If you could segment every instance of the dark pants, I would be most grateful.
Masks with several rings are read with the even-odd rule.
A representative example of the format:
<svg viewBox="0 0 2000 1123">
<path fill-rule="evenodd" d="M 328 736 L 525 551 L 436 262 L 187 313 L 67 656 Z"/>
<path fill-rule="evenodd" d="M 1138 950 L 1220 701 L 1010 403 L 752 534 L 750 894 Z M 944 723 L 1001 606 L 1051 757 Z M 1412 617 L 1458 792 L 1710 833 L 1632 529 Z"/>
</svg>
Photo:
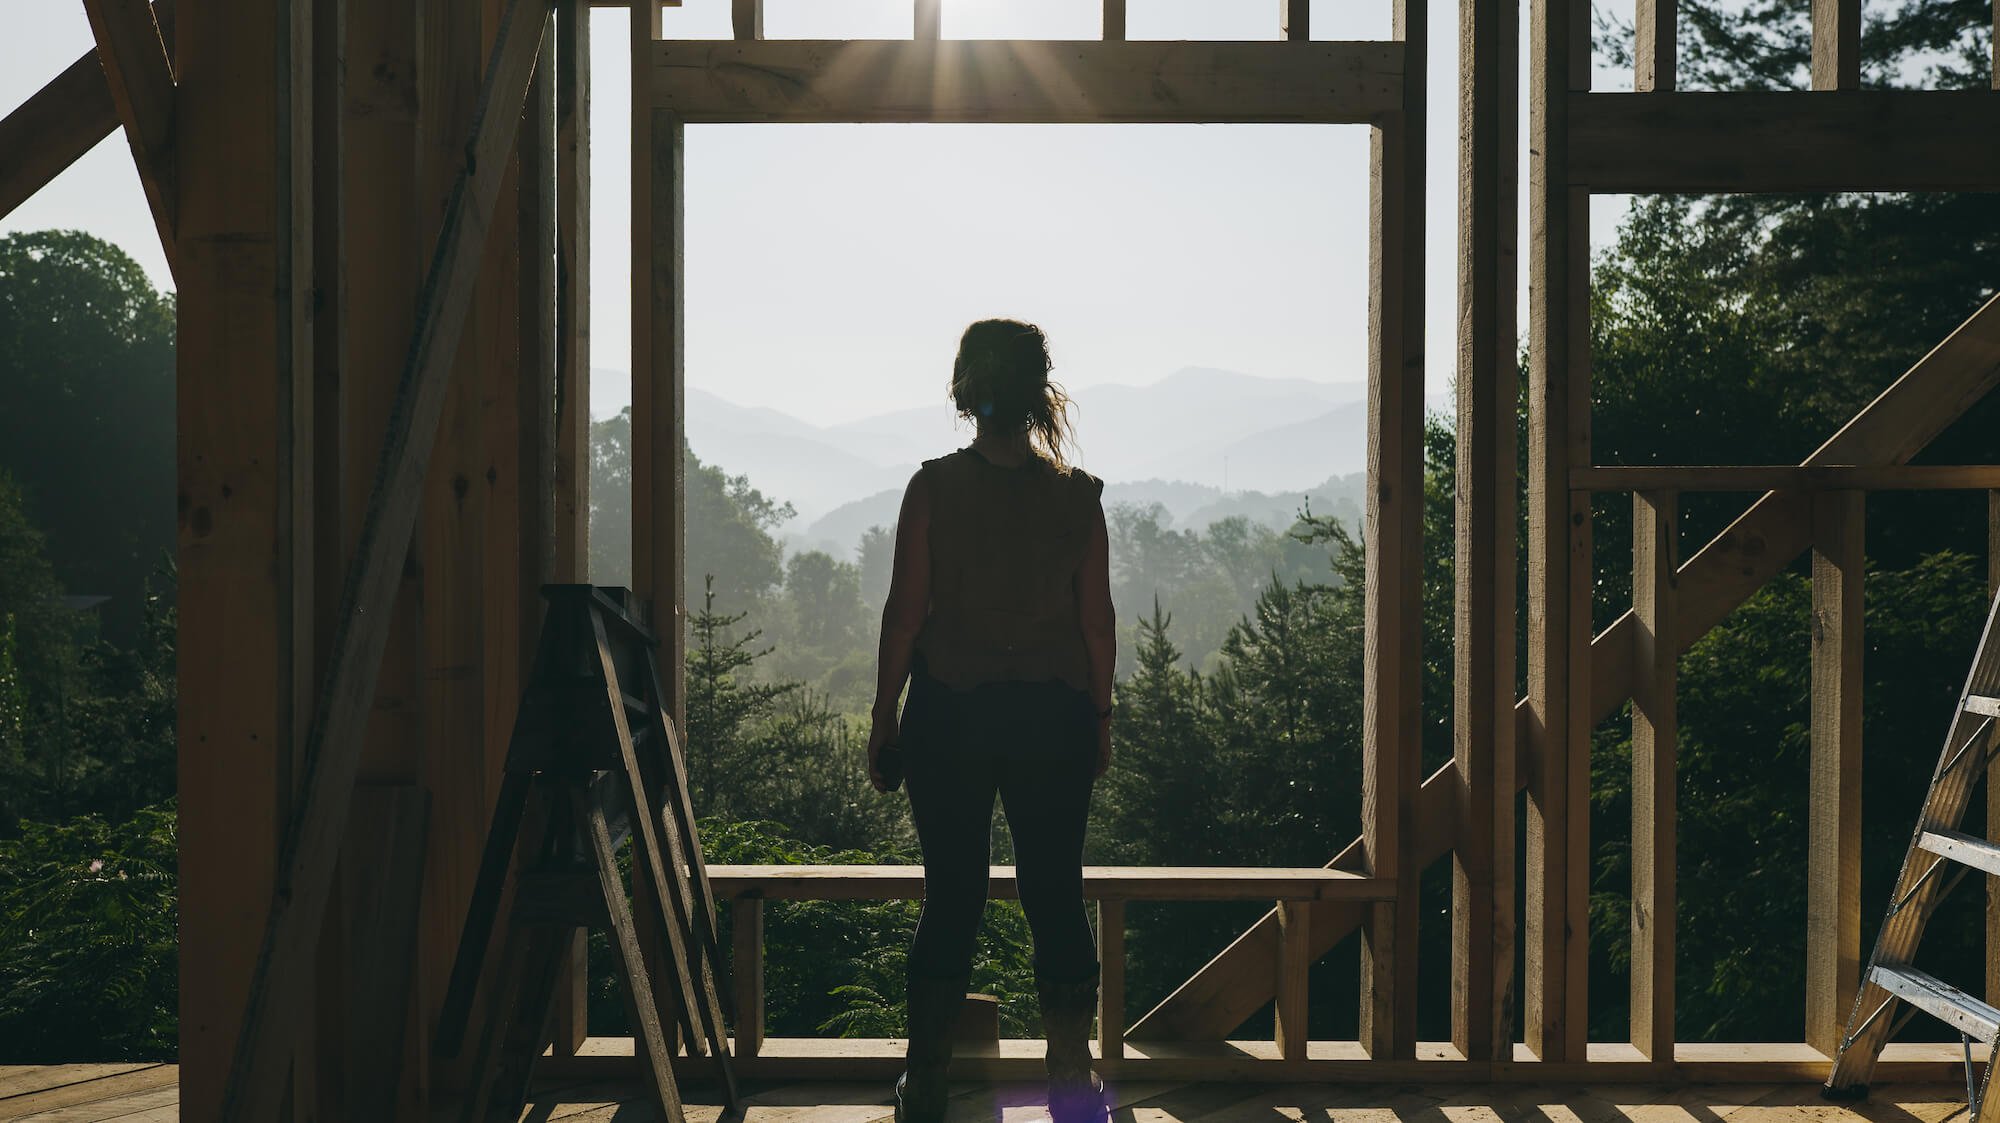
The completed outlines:
<svg viewBox="0 0 2000 1123">
<path fill-rule="evenodd" d="M 987 899 L 992 809 L 997 794 L 1005 810 L 1015 849 L 1019 894 L 1034 937 L 1036 975 L 1052 982 L 1080 981 L 1096 975 L 1098 963 L 1082 896 L 1082 857 L 1096 754 L 1095 710 L 1086 694 L 1059 683 L 999 683 L 957 693 L 920 674 L 914 678 L 901 729 L 908 790 L 925 866 L 926 900 L 908 962 L 912 977 L 950 979 L 967 974 Z"/>
</svg>

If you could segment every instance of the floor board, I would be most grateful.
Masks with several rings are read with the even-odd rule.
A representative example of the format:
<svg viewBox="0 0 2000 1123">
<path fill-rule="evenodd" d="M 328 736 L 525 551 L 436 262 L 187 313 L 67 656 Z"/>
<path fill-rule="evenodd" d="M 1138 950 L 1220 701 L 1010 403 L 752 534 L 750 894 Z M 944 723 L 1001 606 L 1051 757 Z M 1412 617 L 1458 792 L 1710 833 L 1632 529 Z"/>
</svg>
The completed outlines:
<svg viewBox="0 0 2000 1123">
<path fill-rule="evenodd" d="M 1823 1103 L 1813 1084 L 1490 1086 L 1347 1084 L 1235 1085 L 1113 1081 L 1116 1123 L 1965 1123 L 1962 1085 L 1882 1085 L 1871 1102 L 1847 1105 Z M 170 1064 L 0 1066 L 0 1120 L 43 1123 L 177 1123 L 177 1069 Z M 888 1088 L 871 1084 L 800 1082 L 749 1089 L 743 1123 L 885 1123 L 893 1117 Z M 636 1085 L 568 1081 L 541 1089 L 523 1116 L 523 1123 L 657 1123 Z M 956 1085 L 949 1123 L 1028 1123 L 1045 1117 L 1036 1085 Z M 689 1103 L 689 1123 L 719 1123 L 719 1107 Z"/>
</svg>

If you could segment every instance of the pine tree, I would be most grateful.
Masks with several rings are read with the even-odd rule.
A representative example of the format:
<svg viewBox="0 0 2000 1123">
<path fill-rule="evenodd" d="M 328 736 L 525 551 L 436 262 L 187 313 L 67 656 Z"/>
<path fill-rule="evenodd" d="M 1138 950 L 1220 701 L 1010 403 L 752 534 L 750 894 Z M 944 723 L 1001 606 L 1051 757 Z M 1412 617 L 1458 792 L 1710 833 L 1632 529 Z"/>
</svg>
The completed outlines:
<svg viewBox="0 0 2000 1123">
<path fill-rule="evenodd" d="M 734 630 L 748 613 L 725 614 L 715 611 L 714 578 L 706 576 L 703 607 L 690 621 L 694 641 L 686 663 L 688 707 L 686 747 L 695 807 L 699 815 L 757 818 L 732 805 L 727 795 L 737 788 L 730 780 L 750 766 L 751 724 L 770 718 L 781 701 L 799 689 L 796 683 L 769 684 L 750 682 L 742 673 L 772 650 L 752 648 L 763 633 L 753 629 L 738 635 Z"/>
</svg>

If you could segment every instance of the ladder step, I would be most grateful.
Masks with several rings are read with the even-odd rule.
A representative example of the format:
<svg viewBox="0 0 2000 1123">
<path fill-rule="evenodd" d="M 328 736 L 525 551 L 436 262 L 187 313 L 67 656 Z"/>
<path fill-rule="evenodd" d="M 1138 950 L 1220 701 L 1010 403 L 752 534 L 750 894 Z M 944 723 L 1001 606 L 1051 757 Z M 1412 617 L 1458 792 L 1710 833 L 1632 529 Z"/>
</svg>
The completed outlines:
<svg viewBox="0 0 2000 1123">
<path fill-rule="evenodd" d="M 2000 845 L 1957 831 L 1940 829 L 1923 832 L 1918 843 L 1919 848 L 1947 859 L 1996 875 L 2000 875 Z"/>
<path fill-rule="evenodd" d="M 2000 1032 L 2000 1010 L 1957 988 L 1911 966 L 1886 964 L 1875 966 L 1870 973 L 1870 981 L 1896 997 L 1982 1042 L 1991 1042 Z"/>
<path fill-rule="evenodd" d="M 1977 715 L 1993 717 L 2000 717 L 2000 698 L 1972 695 L 1967 695 L 1962 706 L 1964 712 Z"/>
</svg>

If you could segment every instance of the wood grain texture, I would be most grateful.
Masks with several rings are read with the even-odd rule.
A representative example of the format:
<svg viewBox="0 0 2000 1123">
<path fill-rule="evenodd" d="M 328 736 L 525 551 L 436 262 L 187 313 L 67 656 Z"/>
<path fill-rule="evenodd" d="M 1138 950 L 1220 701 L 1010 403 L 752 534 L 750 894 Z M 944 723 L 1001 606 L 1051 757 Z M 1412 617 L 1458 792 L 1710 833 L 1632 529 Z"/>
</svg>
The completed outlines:
<svg viewBox="0 0 2000 1123">
<path fill-rule="evenodd" d="M 1861 966 L 1861 894 L 1862 768 L 1865 534 L 1865 493 L 1831 492 L 1815 496 L 1813 507 L 1810 769 L 1805 1020 L 1805 1040 L 1831 1057 L 1838 1049 L 1842 1030 L 1858 992 Z"/>
<path fill-rule="evenodd" d="M 1310 910 L 1295 902 L 1280 902 L 1277 907 L 1280 936 L 1280 949 L 1276 964 L 1276 994 L 1274 1016 L 1274 1040 L 1279 1056 L 1288 1061 L 1305 1060 L 1309 1038 L 1309 976 L 1311 964 Z"/>
<path fill-rule="evenodd" d="M 1677 0 L 1635 0 L 1634 91 L 1641 93 L 1672 91 L 1677 85 Z"/>
<path fill-rule="evenodd" d="M 1632 709 L 1631 994 L 1631 1041 L 1642 1055 L 1656 1062 L 1673 1056 L 1675 995 L 1677 718 L 1676 709 L 1678 647 L 1674 581 L 1678 520 L 1676 496 L 1669 492 L 1647 492 L 1634 496 L 1633 533 L 1633 608 L 1640 625 L 1633 654 L 1638 674 Z"/>
<path fill-rule="evenodd" d="M 333 653 L 309 737 L 299 803 L 278 852 L 284 892 L 272 897 L 243 1015 L 224 1119 L 270 1118 L 283 1092 L 288 1055 L 279 1020 L 293 1005 L 303 964 L 319 930 L 351 804 L 355 774 L 388 631 L 387 626 L 448 386 L 451 357 L 473 297 L 479 259 L 536 53 L 550 21 L 538 4 L 514 0 L 509 21 L 500 33 L 481 108 L 438 242 L 404 376 L 410 392 L 399 397 L 357 555 L 342 598 L 347 610 L 332 643 Z"/>
<path fill-rule="evenodd" d="M 1515 743 L 1516 411 L 1519 398 L 1515 320 L 1518 7 L 1514 0 L 1466 0 L 1459 8 L 1459 153 L 1457 420 L 1454 568 L 1454 761 L 1467 794 L 1452 866 L 1452 1038 L 1468 1057 L 1496 1057 L 1511 1053 L 1514 1020 L 1516 747 Z"/>
<path fill-rule="evenodd" d="M 755 1057 L 760 1050 L 765 1036 L 764 912 L 762 899 L 739 898 L 731 902 L 732 942 L 731 966 L 733 1017 L 733 1056 L 738 1057 Z"/>
<path fill-rule="evenodd" d="M 638 90 L 685 123 L 889 123 L 904 122 L 1057 123 L 1083 121 L 1106 123 L 1367 123 L 1385 119 L 1399 111 L 1405 53 L 1399 43 L 1271 43 L 1092 41 L 1047 42 L 932 40 L 913 41 L 679 41 L 655 43 Z"/>
<path fill-rule="evenodd" d="M 1860 89 L 1860 48 L 1862 17 L 1862 0 L 1811 0 L 1812 45 L 1810 71 L 1811 89 L 1818 91 Z"/>
<path fill-rule="evenodd" d="M 2000 90 L 1852 90 L 1806 96 L 1795 92 L 1682 92 L 1645 96 L 1611 93 L 1571 94 L 1568 181 L 1598 193 L 1646 192 L 1991 190 L 2000 181 L 2000 146 L 1965 144 L 1965 137 L 2000 135 Z"/>
</svg>

